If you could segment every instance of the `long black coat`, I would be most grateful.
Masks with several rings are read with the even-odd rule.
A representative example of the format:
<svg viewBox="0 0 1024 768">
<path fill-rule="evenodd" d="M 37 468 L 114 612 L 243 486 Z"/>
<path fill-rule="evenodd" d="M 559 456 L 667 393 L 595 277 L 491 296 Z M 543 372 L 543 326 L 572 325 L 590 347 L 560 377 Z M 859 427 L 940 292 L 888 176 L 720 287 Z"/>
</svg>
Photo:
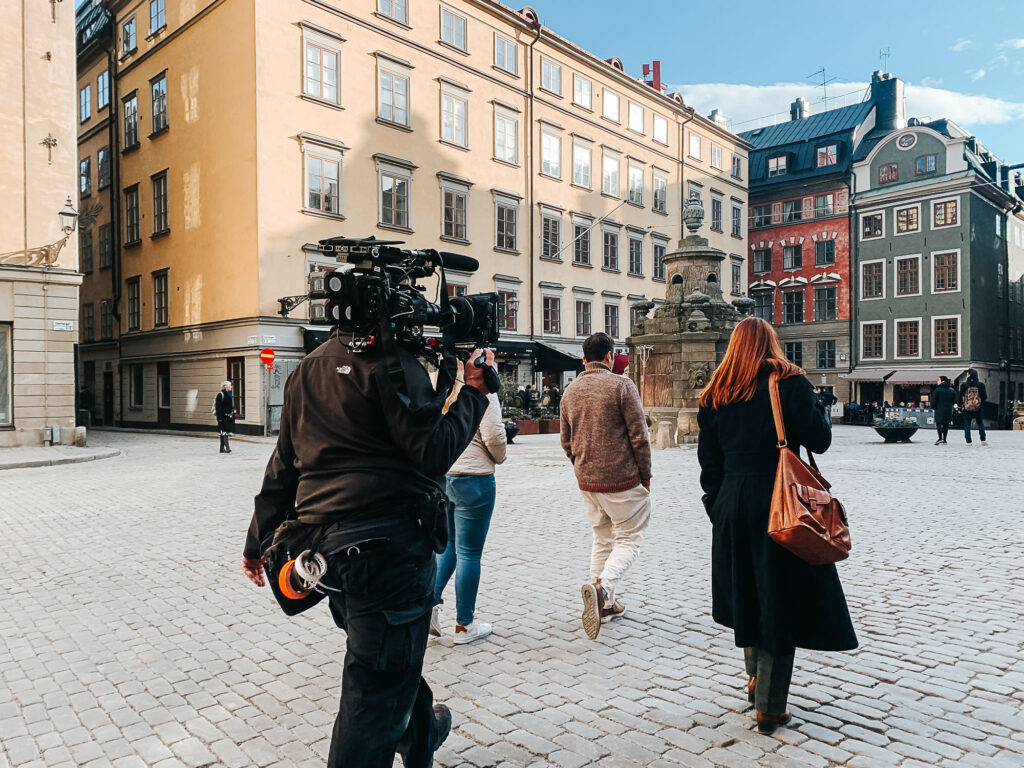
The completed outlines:
<svg viewBox="0 0 1024 768">
<path fill-rule="evenodd" d="M 222 389 L 215 398 L 215 412 L 220 432 L 229 433 L 233 433 L 235 429 L 235 413 L 233 403 L 233 397 L 228 397 Z"/>
<path fill-rule="evenodd" d="M 702 406 L 697 416 L 700 427 L 698 454 L 708 513 L 713 525 L 712 564 L 713 619 L 734 630 L 737 647 L 757 646 L 773 653 L 789 653 L 795 648 L 836 651 L 856 648 L 857 641 L 835 565 L 810 565 L 772 541 L 766 533 L 779 453 L 770 402 L 767 376 L 761 376 L 755 396 L 750 401 L 729 404 L 716 410 Z M 831 424 L 808 379 L 800 375 L 780 381 L 780 393 L 788 442 L 793 449 L 804 446 L 822 454 L 831 444 Z"/>
</svg>

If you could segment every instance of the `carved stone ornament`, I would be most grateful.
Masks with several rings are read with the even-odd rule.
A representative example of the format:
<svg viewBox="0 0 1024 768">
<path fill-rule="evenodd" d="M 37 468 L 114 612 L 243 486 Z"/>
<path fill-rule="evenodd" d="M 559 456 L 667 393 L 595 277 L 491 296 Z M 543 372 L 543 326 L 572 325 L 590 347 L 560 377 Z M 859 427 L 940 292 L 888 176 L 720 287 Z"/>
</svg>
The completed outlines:
<svg viewBox="0 0 1024 768">
<path fill-rule="evenodd" d="M 685 205 L 683 217 L 686 226 L 692 235 L 697 233 L 701 225 L 705 215 L 701 199 L 696 192 L 692 192 Z"/>
<path fill-rule="evenodd" d="M 25 250 L 0 253 L 0 264 L 6 264 L 24 266 L 32 266 L 51 267 L 57 260 L 59 253 L 67 241 L 68 236 L 54 243 Z"/>
</svg>

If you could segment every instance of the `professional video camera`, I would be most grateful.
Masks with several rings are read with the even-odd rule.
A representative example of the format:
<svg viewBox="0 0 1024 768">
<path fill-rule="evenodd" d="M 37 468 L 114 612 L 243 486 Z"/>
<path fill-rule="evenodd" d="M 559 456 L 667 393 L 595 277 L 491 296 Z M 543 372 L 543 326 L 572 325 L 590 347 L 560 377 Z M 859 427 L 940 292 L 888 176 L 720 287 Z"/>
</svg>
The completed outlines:
<svg viewBox="0 0 1024 768">
<path fill-rule="evenodd" d="M 472 257 L 433 250 L 408 250 L 397 248 L 403 242 L 336 237 L 318 241 L 320 252 L 333 255 L 344 265 L 333 272 L 311 272 L 309 291 L 312 319 L 332 325 L 352 336 L 351 349 L 362 351 L 389 337 L 416 355 L 434 357 L 443 352 L 454 353 L 465 359 L 468 348 L 493 346 L 498 340 L 498 297 L 495 292 L 448 297 L 445 268 L 466 272 L 476 271 L 480 263 Z M 426 288 L 416 281 L 435 275 L 440 279 L 438 303 L 430 302 L 425 295 Z M 438 328 L 440 336 L 428 335 L 424 328 Z"/>
</svg>

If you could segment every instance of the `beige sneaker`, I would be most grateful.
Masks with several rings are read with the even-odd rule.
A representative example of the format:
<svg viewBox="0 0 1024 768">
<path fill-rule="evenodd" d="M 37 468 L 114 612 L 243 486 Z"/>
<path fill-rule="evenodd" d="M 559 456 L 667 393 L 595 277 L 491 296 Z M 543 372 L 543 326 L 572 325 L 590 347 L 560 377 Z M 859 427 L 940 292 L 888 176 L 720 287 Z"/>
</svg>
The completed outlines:
<svg viewBox="0 0 1024 768">
<path fill-rule="evenodd" d="M 583 603 L 582 622 L 584 630 L 590 639 L 596 639 L 600 631 L 604 592 L 603 588 L 594 583 L 584 583 L 581 588 L 581 594 Z"/>
</svg>

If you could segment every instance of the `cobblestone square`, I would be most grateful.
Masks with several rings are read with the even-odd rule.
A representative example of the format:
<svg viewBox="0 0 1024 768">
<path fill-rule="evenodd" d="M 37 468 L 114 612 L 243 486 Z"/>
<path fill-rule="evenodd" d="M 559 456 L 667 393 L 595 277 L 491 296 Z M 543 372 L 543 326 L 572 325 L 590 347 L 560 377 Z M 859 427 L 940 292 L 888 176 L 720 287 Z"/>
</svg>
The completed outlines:
<svg viewBox="0 0 1024 768">
<path fill-rule="evenodd" d="M 579 585 L 587 573 L 589 535 L 573 476 L 554 436 L 520 437 L 497 474 L 498 500 L 484 558 L 478 616 L 494 624 L 494 636 L 477 644 L 454 647 L 452 600 L 443 614 L 448 637 L 430 641 L 425 668 L 437 698 L 452 707 L 456 727 L 435 761 L 438 766 L 668 767 L 1024 766 L 1024 577 L 1020 568 L 1024 544 L 1024 434 L 993 431 L 989 447 L 966 447 L 955 432 L 946 447 L 933 447 L 931 432 L 921 431 L 913 444 L 886 445 L 868 428 L 836 427 L 833 448 L 819 463 L 850 512 L 855 552 L 840 570 L 862 647 L 850 654 L 798 653 L 792 695 L 793 725 L 770 736 L 757 734 L 745 699 L 742 654 L 710 616 L 710 527 L 700 503 L 694 447 L 655 452 L 654 516 L 642 554 L 620 592 L 630 612 L 590 642 L 579 627 Z M 325 609 L 289 621 L 266 592 L 251 587 L 238 569 L 243 538 L 272 441 L 235 439 L 232 455 L 218 455 L 216 439 L 94 431 L 90 444 L 120 449 L 123 455 L 90 463 L 0 471 L 4 583 L 0 614 L 0 768 L 323 766 L 339 691 L 344 639 Z"/>
</svg>

